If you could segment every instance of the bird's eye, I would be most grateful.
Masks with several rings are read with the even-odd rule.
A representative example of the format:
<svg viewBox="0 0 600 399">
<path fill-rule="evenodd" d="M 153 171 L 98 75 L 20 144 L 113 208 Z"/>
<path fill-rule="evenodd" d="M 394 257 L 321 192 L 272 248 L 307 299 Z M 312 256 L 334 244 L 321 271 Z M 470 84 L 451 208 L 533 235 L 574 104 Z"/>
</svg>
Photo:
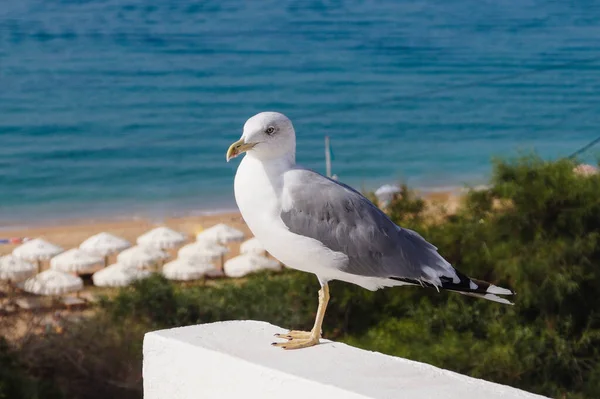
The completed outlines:
<svg viewBox="0 0 600 399">
<path fill-rule="evenodd" d="M 266 130 L 266 134 L 270 135 L 274 133 L 275 129 L 273 126 L 269 126 Z"/>
</svg>

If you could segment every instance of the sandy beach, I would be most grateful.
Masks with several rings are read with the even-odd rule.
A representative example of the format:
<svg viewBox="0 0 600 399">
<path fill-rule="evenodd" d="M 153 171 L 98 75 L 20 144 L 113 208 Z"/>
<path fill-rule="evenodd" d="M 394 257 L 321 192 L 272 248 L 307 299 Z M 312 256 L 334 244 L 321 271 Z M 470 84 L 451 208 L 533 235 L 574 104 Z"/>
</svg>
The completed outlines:
<svg viewBox="0 0 600 399">
<path fill-rule="evenodd" d="M 43 238 L 66 249 L 77 247 L 84 240 L 90 236 L 102 232 L 108 232 L 124 238 L 135 244 L 136 238 L 145 232 L 155 227 L 166 226 L 188 235 L 190 242 L 194 240 L 196 234 L 202 230 L 219 223 L 225 223 L 244 232 L 249 239 L 252 235 L 242 218 L 239 212 L 228 212 L 191 216 L 187 216 L 168 218 L 159 223 L 149 219 L 136 218 L 126 219 L 82 220 L 65 222 L 57 221 L 53 223 L 37 226 L 24 226 L 12 228 L 8 227 L 0 230 L 0 237 L 5 238 L 18 237 Z M 449 212 L 454 212 L 460 203 L 460 196 L 454 192 L 430 192 L 422 195 L 431 208 L 444 207 Z M 0 246 L 0 255 L 10 254 L 19 244 L 5 244 Z M 239 244 L 232 244 L 229 258 L 238 254 Z"/>
<path fill-rule="evenodd" d="M 85 239 L 100 232 L 107 232 L 124 238 L 135 244 L 136 238 L 145 232 L 155 227 L 162 226 L 167 226 L 188 235 L 190 241 L 195 240 L 195 234 L 204 229 L 219 223 L 225 223 L 243 231 L 251 238 L 251 234 L 239 213 L 234 212 L 230 213 L 212 214 L 198 216 L 192 216 L 166 219 L 161 223 L 156 223 L 148 219 L 112 219 L 108 218 L 102 221 L 88 221 L 84 220 L 66 223 L 57 222 L 48 225 L 12 228 L 5 228 L 0 234 L 3 238 L 17 237 L 42 238 L 66 249 L 77 247 Z M 0 246 L 0 255 L 10 254 L 18 244 Z M 235 256 L 237 252 L 237 246 L 233 244 L 230 256 Z"/>
<path fill-rule="evenodd" d="M 0 230 L 0 237 L 5 238 L 17 237 L 42 238 L 66 249 L 77 247 L 85 239 L 100 232 L 107 232 L 124 238 L 135 244 L 136 238 L 145 232 L 155 227 L 166 226 L 188 235 L 190 241 L 195 240 L 195 235 L 202 230 L 219 223 L 224 223 L 241 230 L 250 238 L 252 235 L 242 218 L 239 212 L 228 212 L 193 216 L 188 216 L 169 218 L 160 223 L 147 219 L 136 218 L 126 219 L 83 220 L 64 222 L 59 221 L 49 224 L 37 226 L 25 226 L 13 228 L 8 227 Z M 460 201 L 460 197 L 455 192 L 435 192 L 422 195 L 433 209 L 442 205 L 449 212 L 455 211 Z M 19 244 L 5 244 L 0 246 L 0 255 L 10 254 Z M 239 244 L 232 244 L 229 258 L 238 254 Z"/>
</svg>

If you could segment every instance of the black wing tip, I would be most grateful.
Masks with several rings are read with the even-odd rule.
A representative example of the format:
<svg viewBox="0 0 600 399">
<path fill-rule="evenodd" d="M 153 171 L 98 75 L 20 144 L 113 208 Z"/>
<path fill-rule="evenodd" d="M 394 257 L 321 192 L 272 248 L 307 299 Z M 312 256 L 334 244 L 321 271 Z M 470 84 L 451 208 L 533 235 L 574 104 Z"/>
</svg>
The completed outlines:
<svg viewBox="0 0 600 399">
<path fill-rule="evenodd" d="M 513 303 L 501 297 L 507 295 L 516 295 L 516 293 L 512 290 L 494 285 L 488 282 L 477 280 L 473 280 L 460 273 L 457 273 L 460 279 L 459 283 L 454 283 L 451 278 L 445 277 L 440 277 L 441 285 L 439 286 L 430 282 L 419 279 L 392 277 L 389 278 L 393 280 L 438 290 L 440 289 L 457 292 L 463 294 L 477 297 L 501 303 L 513 305 Z M 477 285 L 474 289 L 472 284 Z"/>
</svg>

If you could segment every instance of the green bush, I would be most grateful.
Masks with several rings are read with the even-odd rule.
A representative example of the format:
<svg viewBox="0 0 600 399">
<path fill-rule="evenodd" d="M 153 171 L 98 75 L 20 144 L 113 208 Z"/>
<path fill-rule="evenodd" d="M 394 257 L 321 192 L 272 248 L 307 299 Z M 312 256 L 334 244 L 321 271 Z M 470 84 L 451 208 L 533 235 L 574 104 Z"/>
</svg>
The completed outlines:
<svg viewBox="0 0 600 399">
<path fill-rule="evenodd" d="M 29 374 L 44 381 L 52 381 L 66 399 L 93 399 L 98 398 L 130 399 L 142 397 L 141 376 L 143 334 L 151 328 L 147 325 L 133 322 L 126 318 L 117 322 L 108 317 L 104 312 L 98 312 L 94 316 L 77 321 L 64 322 L 64 333 L 48 333 L 30 337 L 21 343 L 19 358 Z"/>
<path fill-rule="evenodd" d="M 0 399 L 62 399 L 63 397 L 60 391 L 54 384 L 52 380 L 45 380 L 31 377 L 20 358 L 21 354 L 13 348 L 0 336 Z"/>
</svg>

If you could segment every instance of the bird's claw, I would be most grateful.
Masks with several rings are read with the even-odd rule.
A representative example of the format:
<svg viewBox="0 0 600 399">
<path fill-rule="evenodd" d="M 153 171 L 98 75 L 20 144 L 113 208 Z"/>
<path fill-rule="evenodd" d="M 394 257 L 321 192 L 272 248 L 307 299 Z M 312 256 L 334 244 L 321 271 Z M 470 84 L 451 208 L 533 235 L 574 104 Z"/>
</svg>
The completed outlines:
<svg viewBox="0 0 600 399">
<path fill-rule="evenodd" d="M 312 346 L 319 344 L 320 334 L 315 334 L 311 331 L 299 331 L 293 330 L 286 333 L 280 333 L 274 334 L 274 336 L 281 339 L 284 339 L 288 342 L 278 343 L 275 342 L 270 345 L 274 346 L 279 347 L 286 350 L 293 349 L 297 349 L 304 348 Z"/>
<path fill-rule="evenodd" d="M 319 344 L 319 338 L 315 336 L 316 337 L 311 337 L 304 339 L 290 339 L 286 342 L 279 343 L 275 343 L 275 342 L 271 344 L 272 346 L 279 347 L 286 350 L 297 349 L 305 348 L 317 345 Z"/>
<path fill-rule="evenodd" d="M 307 339 L 312 336 L 312 332 L 310 331 L 300 331 L 292 330 L 286 333 L 277 333 L 273 335 L 276 337 L 282 339 L 290 340 L 295 339 Z"/>
</svg>

